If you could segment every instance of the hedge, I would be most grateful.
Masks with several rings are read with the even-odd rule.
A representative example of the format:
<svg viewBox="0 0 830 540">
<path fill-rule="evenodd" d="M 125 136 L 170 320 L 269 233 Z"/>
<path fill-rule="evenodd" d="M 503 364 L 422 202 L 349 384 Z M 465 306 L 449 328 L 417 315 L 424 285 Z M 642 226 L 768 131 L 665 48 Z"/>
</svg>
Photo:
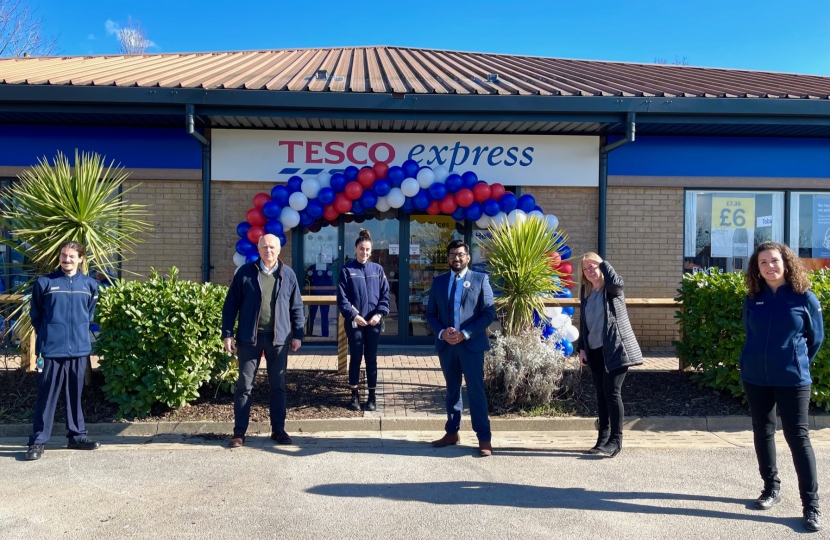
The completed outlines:
<svg viewBox="0 0 830 540">
<path fill-rule="evenodd" d="M 730 392 L 734 396 L 743 398 L 743 389 L 740 377 L 739 361 L 745 338 L 742 317 L 743 300 L 747 296 L 743 273 L 713 273 L 700 272 L 693 274 L 685 274 L 676 298 L 683 303 L 683 309 L 676 312 L 681 339 L 674 342 L 678 356 L 684 364 L 694 369 L 693 379 L 701 385 Z M 830 347 L 826 344 L 830 336 L 830 270 L 818 270 L 810 274 L 812 290 L 818 298 L 824 315 L 825 342 L 811 366 L 812 386 L 812 402 L 830 412 Z"/>
</svg>

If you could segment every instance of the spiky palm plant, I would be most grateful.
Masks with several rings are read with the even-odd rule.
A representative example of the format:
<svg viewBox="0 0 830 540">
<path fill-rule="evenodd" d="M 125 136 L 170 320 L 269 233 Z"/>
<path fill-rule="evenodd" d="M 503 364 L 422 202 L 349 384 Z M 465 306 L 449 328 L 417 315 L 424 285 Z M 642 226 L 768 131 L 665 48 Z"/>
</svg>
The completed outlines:
<svg viewBox="0 0 830 540">
<path fill-rule="evenodd" d="M 85 269 L 106 269 L 115 267 L 119 258 L 134 253 L 133 249 L 152 228 L 145 218 L 149 215 L 145 205 L 126 203 L 123 198 L 122 184 L 129 177 L 122 167 L 104 163 L 104 158 L 96 153 L 79 154 L 76 150 L 74 166 L 70 165 L 69 159 L 59 152 L 51 165 L 45 157 L 39 160 L 38 164 L 20 174 L 19 181 L 4 189 L 1 196 L 3 206 L 0 222 L 11 234 L 11 238 L 0 238 L 0 243 L 25 255 L 26 263 L 13 266 L 32 276 L 29 281 L 15 288 L 14 293 L 28 294 L 32 281 L 39 275 L 53 271 L 57 268 L 61 243 L 72 240 L 79 241 L 86 246 Z M 24 303 L 9 315 L 16 319 L 15 330 L 18 336 L 25 337 L 31 330 L 28 315 L 28 306 Z"/>
<path fill-rule="evenodd" d="M 562 289 L 555 278 L 563 275 L 551 267 L 549 256 L 565 242 L 566 237 L 559 232 L 550 230 L 544 220 L 532 217 L 511 227 L 506 221 L 489 229 L 489 237 L 483 243 L 490 272 L 493 278 L 493 287 L 501 294 L 495 297 L 496 308 L 501 314 L 504 334 L 516 336 L 533 328 L 534 312 L 545 313 L 543 301 Z"/>
</svg>

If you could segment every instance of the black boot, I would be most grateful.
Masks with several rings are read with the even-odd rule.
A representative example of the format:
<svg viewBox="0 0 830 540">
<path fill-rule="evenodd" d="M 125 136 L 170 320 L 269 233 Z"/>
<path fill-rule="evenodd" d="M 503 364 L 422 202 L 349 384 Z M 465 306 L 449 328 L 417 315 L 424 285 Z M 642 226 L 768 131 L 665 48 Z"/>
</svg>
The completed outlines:
<svg viewBox="0 0 830 540">
<path fill-rule="evenodd" d="M 368 399 L 365 405 L 365 411 L 376 411 L 376 398 L 375 389 L 369 389 L 368 392 L 369 394 Z"/>
<path fill-rule="evenodd" d="M 596 444 L 590 449 L 586 452 L 589 454 L 595 454 L 599 453 L 599 448 L 603 446 L 608 443 L 610 436 L 610 428 L 604 429 L 599 429 L 598 436 Z"/>
<path fill-rule="evenodd" d="M 622 448 L 622 439 L 621 435 L 619 436 L 613 436 L 609 439 L 607 443 L 598 447 L 597 452 L 599 454 L 611 458 L 616 457 L 620 452 Z"/>
<path fill-rule="evenodd" d="M 359 394 L 358 389 L 352 389 L 352 393 L 351 400 L 348 406 L 349 409 L 359 411 L 361 410 L 359 399 Z"/>
</svg>

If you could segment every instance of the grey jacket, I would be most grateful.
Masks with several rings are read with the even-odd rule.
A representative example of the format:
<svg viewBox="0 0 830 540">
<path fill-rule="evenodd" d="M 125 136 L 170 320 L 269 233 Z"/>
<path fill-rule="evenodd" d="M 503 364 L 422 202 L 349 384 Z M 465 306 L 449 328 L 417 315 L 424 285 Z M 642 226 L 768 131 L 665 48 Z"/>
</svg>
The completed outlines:
<svg viewBox="0 0 830 540">
<path fill-rule="evenodd" d="M 604 275 L 605 325 L 605 334 L 603 338 L 603 353 L 605 360 L 605 367 L 607 372 L 624 367 L 639 365 L 643 363 L 642 354 L 629 320 L 625 303 L 623 280 L 606 260 L 598 266 Z M 585 310 L 586 298 L 581 300 L 580 319 L 580 336 L 576 347 L 576 351 L 588 350 L 588 326 L 586 322 Z M 585 297 L 583 289 L 580 297 Z"/>
</svg>

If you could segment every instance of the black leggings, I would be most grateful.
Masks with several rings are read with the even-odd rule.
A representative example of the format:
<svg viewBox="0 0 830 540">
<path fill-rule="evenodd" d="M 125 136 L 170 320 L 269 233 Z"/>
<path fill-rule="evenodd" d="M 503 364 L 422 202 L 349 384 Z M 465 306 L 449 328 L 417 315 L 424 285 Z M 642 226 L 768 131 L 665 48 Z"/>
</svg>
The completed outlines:
<svg viewBox="0 0 830 540">
<path fill-rule="evenodd" d="M 369 325 L 355 328 L 347 328 L 346 331 L 349 344 L 350 359 L 349 364 L 349 384 L 353 389 L 359 385 L 361 361 L 365 357 L 367 383 L 368 389 L 375 389 L 377 385 L 377 353 L 379 338 L 381 331 L 381 324 L 374 326 Z"/>
<path fill-rule="evenodd" d="M 804 507 L 813 506 L 818 507 L 818 488 L 815 456 L 809 437 L 809 422 L 808 409 L 812 386 L 792 387 L 779 387 L 761 386 L 742 382 L 751 413 L 755 448 L 760 473 L 766 488 L 779 489 L 780 483 L 776 462 L 776 450 L 774 437 L 776 429 L 776 407 L 780 414 L 784 435 L 790 449 L 798 479 L 800 495 Z"/>
<path fill-rule="evenodd" d="M 621 396 L 621 390 L 628 368 L 624 367 L 616 369 L 610 372 L 606 372 L 603 348 L 588 349 L 588 361 L 597 395 L 598 405 L 599 431 L 604 434 L 610 430 L 610 442 L 622 443 L 622 424 L 624 417 L 624 408 Z"/>
</svg>

